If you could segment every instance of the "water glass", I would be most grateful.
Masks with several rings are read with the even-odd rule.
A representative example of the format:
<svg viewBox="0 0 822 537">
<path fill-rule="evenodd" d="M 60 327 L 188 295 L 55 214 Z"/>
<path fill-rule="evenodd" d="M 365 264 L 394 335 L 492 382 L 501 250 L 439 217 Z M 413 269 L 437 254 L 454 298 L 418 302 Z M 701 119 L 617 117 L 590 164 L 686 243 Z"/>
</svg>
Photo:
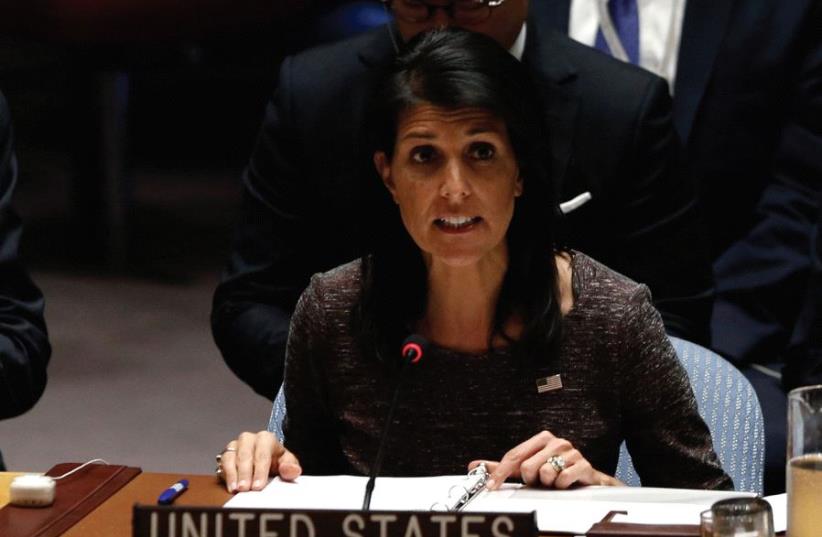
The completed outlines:
<svg viewBox="0 0 822 537">
<path fill-rule="evenodd" d="M 818 537 L 822 528 L 822 385 L 798 388 L 790 392 L 788 396 L 787 493 L 788 513 L 787 532 L 790 537 Z"/>
<path fill-rule="evenodd" d="M 712 537 L 774 537 L 772 510 L 769 503 L 760 498 L 745 497 L 722 500 L 713 504 L 711 509 L 713 518 L 713 532 Z"/>
<path fill-rule="evenodd" d="M 713 517 L 711 509 L 700 512 L 700 537 L 713 537 Z"/>
</svg>

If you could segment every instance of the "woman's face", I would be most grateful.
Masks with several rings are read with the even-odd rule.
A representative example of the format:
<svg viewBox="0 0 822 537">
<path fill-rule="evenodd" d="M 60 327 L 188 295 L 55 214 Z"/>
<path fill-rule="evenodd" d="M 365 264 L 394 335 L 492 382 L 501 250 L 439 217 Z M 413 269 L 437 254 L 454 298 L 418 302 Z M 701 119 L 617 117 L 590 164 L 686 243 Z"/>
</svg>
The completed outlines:
<svg viewBox="0 0 822 537">
<path fill-rule="evenodd" d="M 523 191 L 517 162 L 503 121 L 488 111 L 480 108 L 447 109 L 423 103 L 405 111 L 399 117 L 393 157 L 389 161 L 384 152 L 377 152 L 374 157 L 376 167 L 399 208 L 404 225 L 429 262 L 436 260 L 451 265 L 466 265 L 499 255 L 507 256 L 505 237 L 513 214 L 515 198 Z"/>
</svg>

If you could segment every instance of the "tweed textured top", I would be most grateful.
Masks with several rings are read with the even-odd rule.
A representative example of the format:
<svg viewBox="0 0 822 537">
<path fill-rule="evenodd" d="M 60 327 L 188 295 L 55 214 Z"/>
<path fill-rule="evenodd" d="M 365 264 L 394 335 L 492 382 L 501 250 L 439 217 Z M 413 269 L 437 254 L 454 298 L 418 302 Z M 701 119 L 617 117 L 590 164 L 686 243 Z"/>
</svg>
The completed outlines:
<svg viewBox="0 0 822 537">
<path fill-rule="evenodd" d="M 544 429 L 569 440 L 595 468 L 613 476 L 621 442 L 625 439 L 643 485 L 698 488 L 731 488 L 732 482 L 722 470 L 713 449 L 709 432 L 699 415 L 687 377 L 664 331 L 660 316 L 651 304 L 649 290 L 580 253 L 574 253 L 572 264 L 574 307 L 563 317 L 559 356 L 536 365 L 537 361 L 522 360 L 505 349 L 470 355 L 432 345 L 421 362 L 406 370 L 381 476 L 416 476 L 464 473 L 469 462 L 475 459 L 498 460 L 511 448 Z M 285 389 L 287 412 L 284 422 L 285 444 L 299 459 L 306 474 L 367 474 L 373 462 L 397 375 L 375 358 L 365 357 L 350 327 L 350 314 L 361 293 L 359 260 L 313 277 L 292 318 L 286 362 Z M 536 379 L 559 373 L 563 384 L 561 389 L 538 393 Z"/>
</svg>

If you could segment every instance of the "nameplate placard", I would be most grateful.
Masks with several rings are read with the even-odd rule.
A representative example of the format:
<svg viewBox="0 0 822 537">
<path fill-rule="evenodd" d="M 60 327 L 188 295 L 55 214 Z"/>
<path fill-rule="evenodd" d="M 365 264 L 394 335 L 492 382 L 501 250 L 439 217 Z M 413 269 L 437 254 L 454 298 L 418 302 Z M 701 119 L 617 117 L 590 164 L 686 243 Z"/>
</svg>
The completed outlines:
<svg viewBox="0 0 822 537">
<path fill-rule="evenodd" d="M 385 511 L 302 510 L 234 509 L 206 507 L 135 505 L 133 512 L 133 537 L 393 537 L 537 537 L 535 513 L 492 513 Z"/>
</svg>

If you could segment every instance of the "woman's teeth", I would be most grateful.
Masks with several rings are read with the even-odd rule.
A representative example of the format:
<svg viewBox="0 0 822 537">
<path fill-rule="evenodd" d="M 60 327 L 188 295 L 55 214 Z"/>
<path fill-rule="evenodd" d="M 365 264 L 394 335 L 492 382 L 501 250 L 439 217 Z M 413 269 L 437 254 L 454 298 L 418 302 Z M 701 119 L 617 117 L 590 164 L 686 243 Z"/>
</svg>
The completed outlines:
<svg viewBox="0 0 822 537">
<path fill-rule="evenodd" d="M 455 229 L 465 227 L 475 223 L 479 221 L 481 217 L 465 217 L 460 216 L 456 217 L 437 218 L 436 224 Z"/>
</svg>

